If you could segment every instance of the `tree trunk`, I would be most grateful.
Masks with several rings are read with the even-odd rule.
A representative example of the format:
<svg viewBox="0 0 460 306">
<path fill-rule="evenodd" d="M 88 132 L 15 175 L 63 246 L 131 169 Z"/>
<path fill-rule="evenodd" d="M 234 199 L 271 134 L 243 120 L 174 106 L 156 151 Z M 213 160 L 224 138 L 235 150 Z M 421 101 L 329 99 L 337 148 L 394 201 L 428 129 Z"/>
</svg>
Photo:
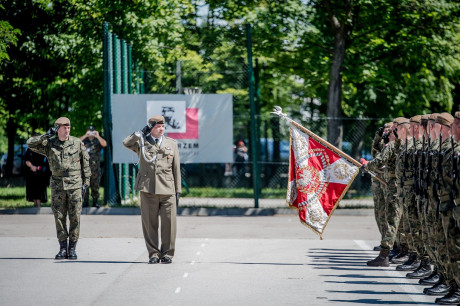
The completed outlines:
<svg viewBox="0 0 460 306">
<path fill-rule="evenodd" d="M 341 102 L 342 96 L 342 78 L 341 74 L 345 57 L 345 44 L 348 36 L 350 35 L 353 24 L 350 20 L 354 18 L 352 14 L 354 6 L 352 0 L 346 0 L 340 5 L 335 5 L 334 8 L 330 0 L 322 0 L 327 11 L 329 21 L 334 34 L 334 45 L 331 68 L 329 77 L 329 81 L 327 101 L 328 133 L 327 138 L 330 143 L 339 148 L 343 147 L 342 146 L 343 128 Z M 335 14 L 334 9 L 339 10 L 343 10 L 344 16 L 341 21 L 336 17 L 343 14 Z"/>
<path fill-rule="evenodd" d="M 13 166 L 14 158 L 14 141 L 15 139 L 17 126 L 12 116 L 10 116 L 8 120 L 6 128 L 8 144 L 8 152 L 7 161 L 5 169 L 5 177 L 9 179 L 12 175 Z"/>
<path fill-rule="evenodd" d="M 340 27 L 336 31 L 334 42 L 333 58 L 330 73 L 330 79 L 328 89 L 327 112 L 328 123 L 327 132 L 327 141 L 340 149 L 342 146 L 343 128 L 341 104 L 342 92 L 342 79 L 341 72 L 343 65 L 345 54 L 345 39 L 343 29 L 344 28 Z"/>
</svg>

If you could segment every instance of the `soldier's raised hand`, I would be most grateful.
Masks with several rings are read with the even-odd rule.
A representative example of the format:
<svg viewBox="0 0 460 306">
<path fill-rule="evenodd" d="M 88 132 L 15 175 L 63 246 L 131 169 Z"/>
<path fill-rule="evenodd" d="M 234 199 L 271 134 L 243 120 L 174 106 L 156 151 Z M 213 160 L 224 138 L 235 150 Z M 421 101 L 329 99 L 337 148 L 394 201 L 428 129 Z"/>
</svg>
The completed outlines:
<svg viewBox="0 0 460 306">
<path fill-rule="evenodd" d="M 58 126 L 50 128 L 45 135 L 46 135 L 46 137 L 50 138 L 54 136 L 57 132 L 59 128 L 59 124 Z"/>
<path fill-rule="evenodd" d="M 140 131 L 146 136 L 150 133 L 151 129 L 151 126 L 149 125 L 147 125 Z"/>
</svg>

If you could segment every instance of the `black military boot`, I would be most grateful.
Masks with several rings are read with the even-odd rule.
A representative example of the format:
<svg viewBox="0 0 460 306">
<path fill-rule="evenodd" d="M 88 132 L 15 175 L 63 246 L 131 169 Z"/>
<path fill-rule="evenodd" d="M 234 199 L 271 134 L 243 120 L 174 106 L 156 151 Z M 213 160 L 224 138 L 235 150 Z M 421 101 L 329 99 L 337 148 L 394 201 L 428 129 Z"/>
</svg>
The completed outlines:
<svg viewBox="0 0 460 306">
<path fill-rule="evenodd" d="M 368 267 L 369 266 L 382 267 L 389 267 L 389 261 L 388 257 L 390 250 L 388 249 L 382 248 L 378 256 L 374 259 L 367 262 Z"/>
<path fill-rule="evenodd" d="M 393 264 L 402 264 L 406 262 L 409 258 L 408 246 L 404 245 L 400 247 L 400 253 L 393 257 L 390 262 Z"/>
<path fill-rule="evenodd" d="M 68 259 L 72 260 L 76 260 L 77 259 L 77 255 L 75 249 L 76 251 L 76 246 L 77 242 L 69 241 L 69 248 L 68 255 Z"/>
<path fill-rule="evenodd" d="M 380 246 L 375 246 L 373 249 L 373 251 L 380 251 L 381 250 L 381 246 L 379 245 Z"/>
<path fill-rule="evenodd" d="M 395 242 L 394 241 L 393 247 L 390 252 L 389 255 L 389 260 L 391 261 L 393 257 L 394 257 L 400 253 L 400 246 Z"/>
<path fill-rule="evenodd" d="M 437 284 L 441 281 L 441 277 L 440 274 L 438 274 L 436 266 L 435 268 L 431 274 L 427 278 L 421 279 L 419 280 L 419 284 L 424 285 L 428 285 L 432 286 Z"/>
<path fill-rule="evenodd" d="M 420 261 L 417 260 L 417 253 L 413 252 L 410 253 L 407 261 L 401 265 L 398 265 L 396 268 L 397 271 L 413 271 L 417 269 L 420 265 Z"/>
<path fill-rule="evenodd" d="M 59 241 L 60 247 L 60 249 L 58 253 L 56 254 L 55 259 L 57 260 L 66 259 L 68 258 L 67 245 L 67 239 L 63 241 Z"/>
<path fill-rule="evenodd" d="M 456 283 L 453 283 L 451 286 L 451 291 L 445 296 L 441 298 L 438 298 L 434 301 L 438 304 L 443 305 L 459 305 L 460 303 L 460 290 Z"/>
<path fill-rule="evenodd" d="M 85 199 L 82 204 L 82 207 L 88 207 L 89 205 L 89 200 L 87 200 Z"/>
<path fill-rule="evenodd" d="M 428 259 L 423 259 L 420 264 L 419 268 L 413 272 L 406 274 L 406 277 L 410 279 L 420 279 L 425 278 L 431 275 L 432 271 L 431 272 L 431 267 L 430 263 Z"/>
<path fill-rule="evenodd" d="M 446 284 L 445 278 L 441 275 L 440 276 L 440 282 L 432 287 L 430 288 L 425 288 L 423 291 L 424 294 L 431 295 L 441 295 L 443 296 L 450 292 L 451 288 L 450 285 Z"/>
<path fill-rule="evenodd" d="M 93 207 L 100 208 L 99 204 L 98 203 L 98 199 L 94 198 L 93 199 Z"/>
</svg>

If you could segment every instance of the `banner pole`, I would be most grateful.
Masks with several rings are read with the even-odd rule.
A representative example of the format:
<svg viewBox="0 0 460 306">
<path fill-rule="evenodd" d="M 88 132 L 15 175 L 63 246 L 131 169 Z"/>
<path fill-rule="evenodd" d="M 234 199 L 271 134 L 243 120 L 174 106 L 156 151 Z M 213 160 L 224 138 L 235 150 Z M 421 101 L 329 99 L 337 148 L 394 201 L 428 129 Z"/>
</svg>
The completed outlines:
<svg viewBox="0 0 460 306">
<path fill-rule="evenodd" d="M 282 113 L 282 108 L 276 105 L 274 111 L 270 113 L 277 115 L 283 119 L 287 120 L 287 121 L 301 130 L 307 134 L 315 140 L 319 142 L 337 154 L 344 158 L 351 163 L 360 168 L 362 167 L 362 164 L 344 152 L 334 146 L 325 140 L 315 134 L 295 121 L 289 118 L 286 114 Z M 377 176 L 374 172 L 366 170 L 370 175 L 386 186 L 388 184 L 384 180 Z"/>
</svg>

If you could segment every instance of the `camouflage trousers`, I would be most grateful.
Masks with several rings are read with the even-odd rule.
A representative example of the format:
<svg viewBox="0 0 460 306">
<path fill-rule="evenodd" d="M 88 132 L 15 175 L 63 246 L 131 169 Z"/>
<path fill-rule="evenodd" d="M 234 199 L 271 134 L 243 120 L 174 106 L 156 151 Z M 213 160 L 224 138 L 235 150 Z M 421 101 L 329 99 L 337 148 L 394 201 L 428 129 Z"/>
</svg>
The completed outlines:
<svg viewBox="0 0 460 306">
<path fill-rule="evenodd" d="M 456 221 L 453 216 L 453 210 L 449 210 L 441 213 L 441 220 L 446 241 L 447 253 L 448 260 L 446 264 L 446 268 L 448 275 L 448 279 L 454 279 L 456 283 L 460 286 L 460 227 L 457 226 Z"/>
<path fill-rule="evenodd" d="M 396 239 L 398 229 L 402 213 L 401 205 L 397 198 L 396 182 L 395 179 L 390 179 L 385 189 L 385 213 L 386 227 L 384 232 L 382 236 L 381 247 L 391 249 Z"/>
<path fill-rule="evenodd" d="M 78 240 L 80 231 L 80 218 L 82 207 L 82 199 L 81 188 L 68 190 L 64 190 L 59 188 L 51 188 L 52 203 L 51 206 L 54 215 L 58 241 L 63 241 L 69 238 L 69 240 L 75 242 Z M 67 229 L 67 214 L 69 217 L 69 229 Z"/>
<path fill-rule="evenodd" d="M 420 255 L 425 254 L 424 250 L 423 241 L 421 238 L 420 227 L 421 225 L 418 212 L 417 205 L 416 197 L 414 192 L 413 185 L 404 187 L 405 196 L 404 201 L 404 218 L 405 222 L 404 223 L 407 227 L 405 231 L 408 237 L 408 243 L 410 251 L 416 252 Z"/>
<path fill-rule="evenodd" d="M 97 201 L 99 198 L 99 191 L 101 176 L 102 176 L 101 171 L 99 164 L 98 164 L 91 162 L 90 165 L 91 172 L 90 185 L 88 190 L 85 195 L 84 201 L 87 202 L 89 201 L 89 191 L 91 191 L 91 195 L 93 199 Z"/>
<path fill-rule="evenodd" d="M 424 237 L 424 233 L 423 228 L 424 228 L 423 215 L 422 211 L 418 205 L 424 203 L 422 202 L 419 203 L 419 197 L 413 193 L 406 200 L 410 203 L 414 203 L 413 209 L 413 213 L 410 213 L 411 210 L 408 210 L 409 214 L 408 214 L 410 230 L 412 235 L 412 240 L 414 248 L 418 255 L 419 259 L 429 259 L 426 249 L 425 242 L 427 238 L 426 232 Z"/>
<path fill-rule="evenodd" d="M 397 199 L 399 203 L 399 205 L 401 209 L 401 216 L 397 232 L 396 239 L 397 244 L 409 248 L 409 244 L 408 240 L 409 238 L 409 234 L 407 220 L 407 208 L 405 205 L 405 194 L 403 188 L 401 188 L 398 184 L 397 189 Z"/>
<path fill-rule="evenodd" d="M 447 262 L 447 255 L 446 240 L 444 236 L 444 232 L 442 226 L 441 218 L 437 218 L 436 213 L 437 206 L 436 201 L 431 191 L 429 191 L 429 197 L 427 201 L 425 200 L 424 210 L 425 216 L 424 218 L 427 235 L 427 240 L 425 240 L 427 244 L 427 250 L 430 257 L 434 265 L 438 268 L 438 272 L 442 275 L 447 279 L 447 274 L 446 265 L 442 263 Z"/>
<path fill-rule="evenodd" d="M 378 229 L 382 237 L 386 223 L 385 218 L 385 203 L 384 190 L 382 185 L 377 181 L 373 181 L 372 184 L 373 199 L 374 205 L 374 212 L 377 225 Z"/>
</svg>

